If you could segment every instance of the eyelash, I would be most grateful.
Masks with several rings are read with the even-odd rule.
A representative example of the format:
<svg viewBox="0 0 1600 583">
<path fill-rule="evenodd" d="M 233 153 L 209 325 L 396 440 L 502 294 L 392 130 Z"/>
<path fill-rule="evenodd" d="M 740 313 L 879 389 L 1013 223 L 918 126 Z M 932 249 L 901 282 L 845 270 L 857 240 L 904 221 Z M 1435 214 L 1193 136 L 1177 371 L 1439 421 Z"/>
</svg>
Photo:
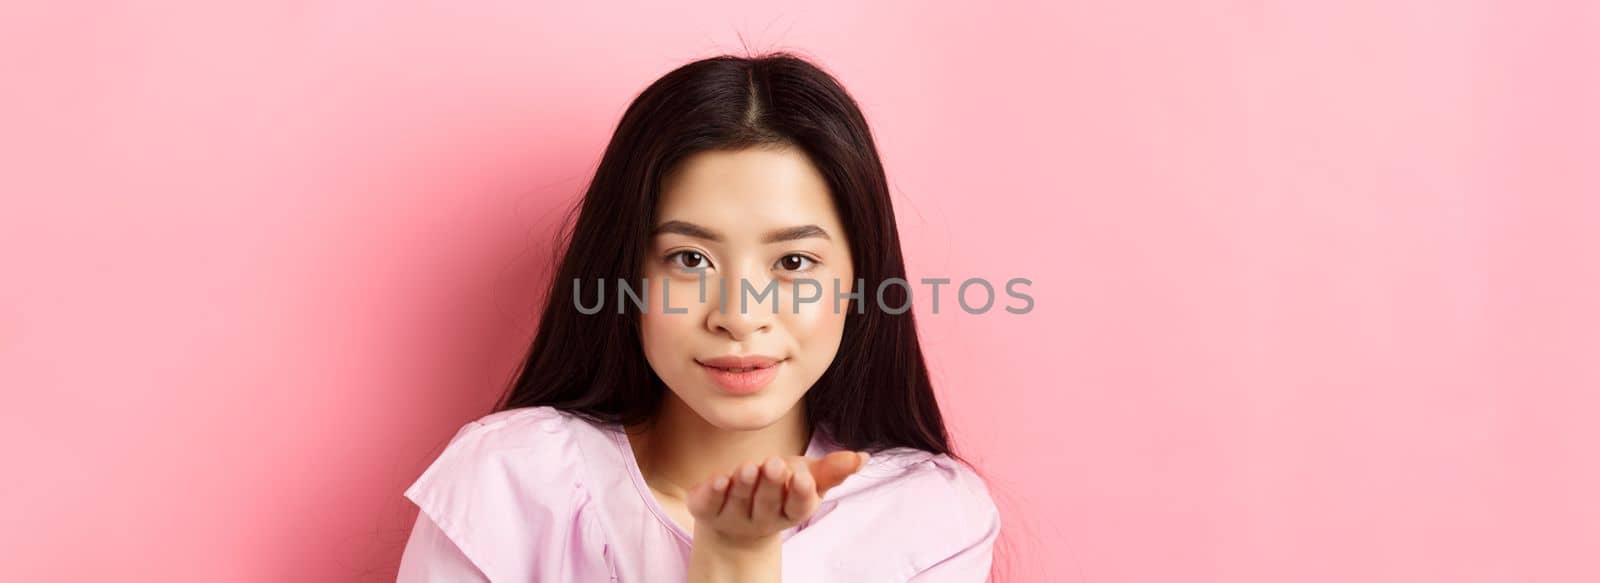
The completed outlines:
<svg viewBox="0 0 1600 583">
<path fill-rule="evenodd" d="M 663 259 L 665 262 L 683 272 L 695 272 L 705 267 L 696 268 L 686 267 L 676 262 L 676 257 L 687 254 L 699 254 L 703 262 L 709 263 L 709 259 L 704 254 L 697 251 L 689 250 L 681 250 L 666 255 Z M 785 255 L 778 260 L 780 264 L 785 258 L 792 257 L 799 257 L 807 261 L 811 262 L 811 266 L 805 269 L 793 270 L 784 270 L 790 273 L 806 273 L 815 269 L 822 262 L 808 255 L 795 253 L 791 253 Z"/>
</svg>

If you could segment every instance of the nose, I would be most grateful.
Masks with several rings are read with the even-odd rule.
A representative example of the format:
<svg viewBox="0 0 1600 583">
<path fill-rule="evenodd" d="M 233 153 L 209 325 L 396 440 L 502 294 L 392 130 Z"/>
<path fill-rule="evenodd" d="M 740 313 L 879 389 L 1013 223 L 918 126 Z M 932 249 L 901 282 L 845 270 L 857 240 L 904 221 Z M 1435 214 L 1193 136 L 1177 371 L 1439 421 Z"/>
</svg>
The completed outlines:
<svg viewBox="0 0 1600 583">
<path fill-rule="evenodd" d="M 758 274 L 729 273 L 707 282 L 709 308 L 705 325 L 714 334 L 724 334 L 735 340 L 744 340 L 756 334 L 770 331 L 774 317 L 774 306 L 778 303 L 781 287 L 771 280 Z M 742 290 L 747 280 L 751 291 Z M 741 307 L 741 296 L 745 305 Z"/>
</svg>

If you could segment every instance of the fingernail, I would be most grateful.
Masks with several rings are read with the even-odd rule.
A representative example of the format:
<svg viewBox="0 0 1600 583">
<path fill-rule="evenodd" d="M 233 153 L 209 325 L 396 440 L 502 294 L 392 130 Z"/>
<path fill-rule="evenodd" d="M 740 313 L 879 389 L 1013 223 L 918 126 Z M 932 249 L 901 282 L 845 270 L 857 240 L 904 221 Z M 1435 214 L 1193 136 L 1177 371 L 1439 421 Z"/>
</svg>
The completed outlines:
<svg viewBox="0 0 1600 583">
<path fill-rule="evenodd" d="M 764 468 L 768 477 L 775 479 L 779 477 L 783 466 L 783 462 L 775 458 L 772 458 L 767 461 Z"/>
<path fill-rule="evenodd" d="M 714 479 L 712 485 L 713 491 L 722 492 L 728 487 L 729 478 L 725 476 L 719 476 Z"/>
<path fill-rule="evenodd" d="M 758 468 L 754 465 L 747 462 L 741 469 L 740 476 L 741 481 L 747 484 L 754 482 L 758 472 Z"/>
</svg>

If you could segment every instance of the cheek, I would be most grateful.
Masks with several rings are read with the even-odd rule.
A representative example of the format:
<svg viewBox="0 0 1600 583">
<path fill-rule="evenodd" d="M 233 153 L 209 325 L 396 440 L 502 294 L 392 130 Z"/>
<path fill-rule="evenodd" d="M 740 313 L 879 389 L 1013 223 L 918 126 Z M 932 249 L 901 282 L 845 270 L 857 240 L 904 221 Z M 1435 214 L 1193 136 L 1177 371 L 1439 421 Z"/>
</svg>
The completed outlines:
<svg viewBox="0 0 1600 583">
<path fill-rule="evenodd" d="M 694 355 L 690 353 L 683 339 L 688 331 L 683 330 L 683 314 L 661 314 L 657 308 L 658 304 L 652 303 L 649 312 L 640 316 L 641 343 L 645 359 L 656 375 L 664 381 L 669 390 L 680 394 L 689 376 L 695 372 L 689 365 Z"/>
<path fill-rule="evenodd" d="M 648 294 L 640 294 L 647 300 L 646 313 L 640 315 L 641 341 L 646 356 L 658 367 L 687 358 L 692 358 L 690 347 L 684 340 L 692 337 L 702 320 L 699 307 L 697 282 L 675 280 L 650 273 Z M 684 313 L 666 313 L 664 299 L 669 299 L 673 311 L 684 310 Z M 658 373 L 666 377 L 669 372 L 658 369 Z M 672 288 L 670 292 L 663 291 L 668 287 Z"/>
<path fill-rule="evenodd" d="M 649 317 L 662 317 L 662 321 L 667 322 L 685 318 L 690 314 L 697 312 L 697 308 L 702 305 L 700 296 L 704 293 L 709 294 L 716 289 L 709 284 L 703 292 L 700 281 L 697 277 L 669 274 L 661 270 L 646 270 L 647 286 L 647 297 Z M 687 313 L 666 313 L 664 309 L 669 303 L 674 312 L 686 309 Z"/>
<path fill-rule="evenodd" d="M 647 309 L 640 317 L 641 341 L 646 355 L 655 358 L 671 348 L 672 344 L 669 340 L 673 334 L 673 328 L 676 324 L 671 314 L 663 314 L 661 308 L 661 291 L 658 283 L 652 282 L 652 287 L 647 299 Z"/>
<path fill-rule="evenodd" d="M 830 358 L 840 342 L 845 321 L 850 308 L 850 302 L 841 300 L 838 304 L 836 311 L 830 296 L 825 296 L 823 300 L 813 303 L 800 304 L 798 314 L 787 312 L 793 308 L 786 308 L 785 319 L 786 327 L 806 353 L 821 354 Z"/>
</svg>

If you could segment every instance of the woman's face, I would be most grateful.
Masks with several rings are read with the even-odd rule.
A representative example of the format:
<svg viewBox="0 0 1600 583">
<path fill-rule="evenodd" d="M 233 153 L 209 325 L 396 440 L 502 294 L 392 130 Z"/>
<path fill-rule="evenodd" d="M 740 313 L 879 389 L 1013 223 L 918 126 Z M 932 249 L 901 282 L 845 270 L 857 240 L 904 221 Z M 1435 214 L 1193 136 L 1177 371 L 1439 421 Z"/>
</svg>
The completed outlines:
<svg viewBox="0 0 1600 583">
<path fill-rule="evenodd" d="M 791 411 L 832 362 L 839 347 L 850 299 L 834 300 L 835 285 L 841 295 L 854 291 L 850 247 L 825 180 L 800 149 L 789 148 L 702 152 L 684 160 L 663 184 L 644 272 L 649 284 L 647 311 L 641 317 L 643 349 L 649 363 L 673 394 L 707 422 L 722 429 L 757 429 L 773 424 Z M 720 357 L 769 357 L 777 362 L 766 369 L 742 373 L 726 371 L 706 364 Z M 817 284 L 795 282 L 809 278 Z"/>
</svg>

